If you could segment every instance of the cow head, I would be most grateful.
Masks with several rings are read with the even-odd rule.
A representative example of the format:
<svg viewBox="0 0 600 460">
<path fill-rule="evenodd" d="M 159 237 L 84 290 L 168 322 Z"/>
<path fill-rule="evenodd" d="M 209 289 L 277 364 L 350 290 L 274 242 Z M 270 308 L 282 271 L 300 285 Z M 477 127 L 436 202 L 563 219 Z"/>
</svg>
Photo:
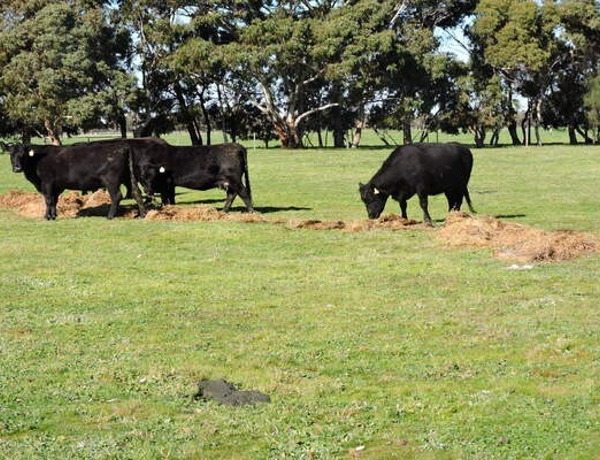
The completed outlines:
<svg viewBox="0 0 600 460">
<path fill-rule="evenodd" d="M 359 190 L 361 198 L 365 205 L 367 210 L 368 216 L 371 219 L 375 219 L 379 217 L 384 210 L 388 195 L 380 191 L 371 183 L 365 184 L 359 183 Z"/>
<path fill-rule="evenodd" d="M 6 147 L 8 152 L 9 152 L 12 166 L 13 172 L 18 173 L 23 171 L 24 167 L 24 163 L 28 154 L 28 150 L 26 146 L 22 144 L 14 144 Z"/>
</svg>

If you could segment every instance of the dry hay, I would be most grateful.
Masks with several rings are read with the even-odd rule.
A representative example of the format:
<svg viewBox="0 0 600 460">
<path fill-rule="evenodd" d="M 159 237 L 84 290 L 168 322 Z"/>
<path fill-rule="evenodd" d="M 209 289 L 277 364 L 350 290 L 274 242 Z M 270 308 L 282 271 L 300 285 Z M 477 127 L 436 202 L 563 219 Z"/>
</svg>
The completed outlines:
<svg viewBox="0 0 600 460">
<path fill-rule="evenodd" d="M 496 257 L 508 261 L 523 262 L 543 262 L 569 260 L 579 256 L 600 251 L 600 240 L 598 236 L 587 233 L 565 230 L 549 232 L 518 224 L 505 222 L 490 216 L 482 216 L 474 217 L 464 213 L 456 212 L 448 215 L 444 226 L 436 228 L 436 236 L 448 246 L 458 246 L 492 248 Z M 315 220 L 289 221 L 267 219 L 258 213 L 225 213 L 210 206 L 166 206 L 159 209 L 149 210 L 145 219 L 152 221 L 204 221 L 267 222 L 273 224 L 282 224 L 294 229 L 335 230 L 350 232 L 361 232 L 373 230 L 393 230 L 432 229 L 421 223 L 393 214 L 385 215 L 377 219 L 371 219 L 349 221 L 327 220 Z M 107 216 L 110 198 L 107 192 L 101 190 L 85 196 L 73 191 L 65 193 L 58 199 L 58 213 L 60 217 L 74 217 L 84 215 Z M 23 215 L 38 218 L 43 216 L 45 211 L 45 202 L 40 194 L 29 192 L 12 191 L 0 196 L 0 208 L 11 208 Z M 130 207 L 120 214 L 127 218 L 134 218 L 137 213 L 136 207 Z"/>
<path fill-rule="evenodd" d="M 227 213 L 220 211 L 213 207 L 209 206 L 164 206 L 163 208 L 150 210 L 146 215 L 146 220 L 157 221 L 200 221 L 204 222 L 213 221 L 236 221 L 248 223 L 257 222 L 266 222 L 266 219 L 257 213 Z"/>
<path fill-rule="evenodd" d="M 69 191 L 60 195 L 57 205 L 57 212 L 59 217 L 64 217 L 71 218 L 81 215 L 92 216 L 106 216 L 111 202 L 109 194 L 103 190 L 99 190 L 94 193 L 83 195 L 75 191 Z M 36 218 L 44 216 L 46 208 L 42 195 L 33 192 L 15 191 L 10 191 L 0 197 L 0 208 L 8 208 L 15 209 L 18 213 L 27 217 L 31 217 Z M 127 210 L 124 215 L 127 217 L 132 217 L 136 214 L 134 210 Z"/>
<path fill-rule="evenodd" d="M 488 247 L 495 249 L 495 256 L 503 260 L 519 262 L 546 262 L 568 260 L 579 256 L 596 252 L 600 250 L 600 242 L 597 236 L 587 233 L 568 230 L 550 231 L 544 231 L 523 225 L 505 222 L 490 216 L 473 217 L 463 213 L 450 213 L 446 220 L 446 224 L 437 231 L 437 236 L 449 246 Z"/>
<path fill-rule="evenodd" d="M 293 221 L 289 223 L 292 228 L 303 229 L 326 230 L 341 230 L 351 232 L 360 232 L 378 229 L 395 230 L 393 231 L 421 228 L 425 228 L 423 225 L 419 224 L 415 220 L 405 219 L 398 215 L 392 214 L 388 214 L 377 219 L 361 220 L 356 220 L 347 222 L 341 221 L 329 221 L 313 220 Z"/>
</svg>

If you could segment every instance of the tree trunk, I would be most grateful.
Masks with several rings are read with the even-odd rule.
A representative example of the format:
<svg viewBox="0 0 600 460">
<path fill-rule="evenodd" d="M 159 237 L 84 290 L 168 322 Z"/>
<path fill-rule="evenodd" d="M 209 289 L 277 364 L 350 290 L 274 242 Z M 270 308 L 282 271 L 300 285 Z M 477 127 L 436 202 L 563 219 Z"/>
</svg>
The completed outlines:
<svg viewBox="0 0 600 460">
<path fill-rule="evenodd" d="M 509 124 L 508 125 L 508 131 L 511 138 L 512 144 L 515 146 L 520 146 L 522 143 L 520 139 L 519 138 L 517 131 L 517 123 L 515 120 L 511 120 Z"/>
<path fill-rule="evenodd" d="M 507 125 L 509 133 L 513 146 L 518 146 L 522 144 L 518 136 L 517 130 L 516 111 L 513 107 L 513 93 L 512 88 L 513 87 L 509 86 L 508 93 L 508 121 Z"/>
<path fill-rule="evenodd" d="M 542 113 L 541 115 L 542 107 L 542 99 L 538 98 L 535 105 L 535 116 L 534 131 L 536 138 L 536 144 L 541 147 L 542 143 L 540 133 L 540 129 L 542 118 Z"/>
<path fill-rule="evenodd" d="M 409 119 L 405 119 L 402 124 L 403 138 L 404 145 L 405 144 L 412 144 L 412 137 L 411 124 L 411 120 Z"/>
<path fill-rule="evenodd" d="M 175 84 L 174 87 L 175 94 L 180 108 L 180 115 L 185 125 L 191 140 L 192 145 L 202 145 L 201 134 L 196 130 L 196 126 L 194 121 L 194 117 L 188 107 L 184 97 L 182 88 L 179 84 Z"/>
<path fill-rule="evenodd" d="M 281 144 L 282 148 L 291 149 L 295 149 L 302 148 L 301 136 L 294 122 L 292 121 L 286 123 L 284 120 L 278 120 L 274 125 L 275 132 L 279 139 Z"/>
<path fill-rule="evenodd" d="M 476 125 L 473 130 L 474 130 L 474 137 L 475 143 L 477 148 L 482 148 L 485 146 L 485 142 L 486 132 L 485 127 L 482 125 Z"/>
<path fill-rule="evenodd" d="M 500 130 L 497 128 L 495 128 L 490 139 L 490 146 L 497 146 L 499 142 L 499 134 Z"/>
<path fill-rule="evenodd" d="M 380 133 L 378 129 L 375 127 L 373 127 L 373 130 L 375 133 L 386 146 L 390 146 L 391 145 L 383 133 Z"/>
<path fill-rule="evenodd" d="M 568 127 L 569 144 L 572 145 L 577 145 L 578 143 L 576 134 L 575 127 L 573 124 L 569 124 Z"/>
<path fill-rule="evenodd" d="M 363 122 L 362 120 L 357 122 L 352 142 L 350 148 L 355 148 L 359 147 L 361 140 L 362 135 L 362 131 L 364 124 L 364 120 Z"/>
<path fill-rule="evenodd" d="M 126 137 L 127 139 L 127 123 L 126 118 L 124 114 L 120 114 L 119 117 L 118 123 L 120 131 L 121 138 L 125 139 Z"/>
<path fill-rule="evenodd" d="M 324 143 L 321 129 L 318 129 L 317 132 L 317 136 L 318 144 L 319 148 L 323 148 L 324 147 Z"/>
<path fill-rule="evenodd" d="M 342 121 L 342 112 L 340 106 L 335 106 L 331 111 L 332 128 L 333 134 L 334 148 L 345 148 L 345 136 L 344 129 Z M 334 84 L 332 91 L 332 100 L 335 102 L 340 102 L 340 89 L 338 84 Z"/>
<path fill-rule="evenodd" d="M 204 90 L 203 90 L 200 95 L 200 106 L 203 116 L 206 127 L 206 141 L 207 145 L 211 145 L 211 141 L 212 127 L 210 117 L 205 105 L 204 96 Z"/>
<path fill-rule="evenodd" d="M 58 132 L 59 131 L 55 128 L 50 120 L 45 120 L 44 125 L 47 132 L 47 135 L 53 145 L 61 145 L 61 141 Z"/>
<path fill-rule="evenodd" d="M 591 144 L 593 143 L 593 139 L 590 137 L 589 136 L 587 131 L 582 130 L 579 126 L 575 126 L 575 128 L 576 132 L 580 134 L 583 138 L 585 143 L 587 144 Z"/>
</svg>

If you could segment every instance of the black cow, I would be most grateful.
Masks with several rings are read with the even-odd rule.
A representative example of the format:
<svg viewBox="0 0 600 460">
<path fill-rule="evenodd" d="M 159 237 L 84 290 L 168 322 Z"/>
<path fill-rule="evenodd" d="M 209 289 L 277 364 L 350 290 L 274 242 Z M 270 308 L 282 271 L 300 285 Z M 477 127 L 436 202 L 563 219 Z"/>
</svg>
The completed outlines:
<svg viewBox="0 0 600 460">
<path fill-rule="evenodd" d="M 175 187 L 179 186 L 199 190 L 206 190 L 219 187 L 225 190 L 227 195 L 223 210 L 228 212 L 235 197 L 239 195 L 244 202 L 249 213 L 254 211 L 248 172 L 247 155 L 246 149 L 238 144 L 226 144 L 207 146 L 182 146 L 160 145 L 147 143 L 143 144 L 130 145 L 139 182 L 146 188 L 147 193 L 151 196 L 155 191 L 161 193 L 162 204 L 175 204 Z"/>
<path fill-rule="evenodd" d="M 45 219 L 54 220 L 57 215 L 56 205 L 59 196 L 65 189 L 82 190 L 93 190 L 106 187 L 111 197 L 111 205 L 107 216 L 110 220 L 115 216 L 119 202 L 123 198 L 119 187 L 134 182 L 133 190 L 141 215 L 145 214 L 141 198 L 136 192 L 137 186 L 133 171 L 132 160 L 127 147 L 121 144 L 108 143 L 104 144 L 83 144 L 67 146 L 26 145 L 20 144 L 9 146 L 12 167 L 14 172 L 24 172 L 25 176 L 44 197 L 46 204 Z"/>
<path fill-rule="evenodd" d="M 142 147 L 146 145 L 152 145 L 156 144 L 161 145 L 169 145 L 166 141 L 160 138 L 148 137 L 142 138 L 115 138 L 78 142 L 72 145 L 108 145 L 106 144 L 122 146 L 128 149 L 132 146 L 138 146 Z M 128 183 L 124 184 L 126 188 L 126 193 L 125 198 L 134 198 L 134 193 L 139 193 L 139 190 L 133 191 L 131 181 Z"/>
<path fill-rule="evenodd" d="M 471 212 L 474 212 L 467 187 L 473 164 L 472 152 L 466 147 L 456 144 L 415 144 L 401 146 L 395 149 L 384 162 L 382 166 L 367 184 L 359 184 L 359 189 L 362 200 L 366 206 L 369 218 L 378 218 L 382 212 L 389 196 L 398 201 L 401 209 L 402 217 L 407 218 L 407 200 L 416 194 L 423 210 L 424 220 L 428 225 L 432 222 L 428 210 L 428 196 L 444 193 L 448 201 L 449 210 L 459 210 L 464 196 Z"/>
</svg>

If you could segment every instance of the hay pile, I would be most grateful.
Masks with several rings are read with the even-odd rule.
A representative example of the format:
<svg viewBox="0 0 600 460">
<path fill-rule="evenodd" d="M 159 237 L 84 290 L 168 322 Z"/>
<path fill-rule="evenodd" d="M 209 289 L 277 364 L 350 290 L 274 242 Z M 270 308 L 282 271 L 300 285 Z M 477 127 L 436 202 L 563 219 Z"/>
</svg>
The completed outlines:
<svg viewBox="0 0 600 460">
<path fill-rule="evenodd" d="M 313 220 L 293 221 L 289 224 L 292 228 L 301 229 L 326 230 L 341 230 L 351 232 L 360 232 L 378 229 L 385 229 L 394 231 L 421 228 L 427 228 L 413 219 L 405 219 L 398 215 L 390 214 L 376 219 L 355 220 L 346 222 L 342 221 L 329 221 Z"/>
<path fill-rule="evenodd" d="M 505 222 L 490 216 L 482 216 L 474 217 L 464 213 L 457 212 L 448 214 L 445 225 L 433 229 L 437 238 L 447 245 L 453 247 L 466 247 L 493 248 L 495 256 L 503 260 L 517 262 L 549 262 L 567 260 L 583 255 L 600 251 L 600 236 L 591 234 L 567 230 L 548 232 L 523 225 Z M 432 229 L 416 221 L 392 214 L 372 220 L 367 219 L 350 221 L 326 220 L 312 220 L 288 221 L 268 219 L 257 213 L 225 213 L 210 206 L 166 206 L 162 208 L 149 210 L 145 219 L 152 221 L 232 221 L 249 223 L 262 222 L 286 226 L 293 229 L 330 230 L 337 230 L 349 232 L 360 232 L 383 229 L 396 231 Z M 83 196 L 76 192 L 71 191 L 61 195 L 58 204 L 58 217 L 94 216 L 107 216 L 110 198 L 107 192 L 101 191 Z M 45 211 L 45 204 L 41 195 L 36 193 L 16 191 L 11 191 L 4 195 L 0 195 L 0 207 L 14 209 L 21 214 L 30 217 L 41 218 Z M 121 207 L 119 215 L 128 218 L 134 218 L 137 214 L 137 208 L 133 205 L 125 208 Z"/>
<path fill-rule="evenodd" d="M 153 221 L 199 221 L 203 222 L 216 221 L 236 221 L 248 223 L 259 222 L 268 222 L 261 214 L 253 213 L 225 213 L 210 206 L 165 206 L 159 209 L 153 209 L 148 211 L 145 219 Z"/>
<path fill-rule="evenodd" d="M 450 246 L 489 247 L 495 250 L 494 255 L 503 260 L 519 262 L 544 262 L 568 260 L 579 256 L 596 252 L 600 250 L 600 241 L 598 236 L 582 232 L 564 230 L 548 232 L 523 225 L 512 223 L 507 223 L 491 216 L 481 216 L 476 218 L 464 213 L 450 213 L 446 220 L 446 224 L 437 231 L 437 237 Z"/>
<path fill-rule="evenodd" d="M 58 217 L 62 217 L 73 218 L 79 216 L 106 216 L 111 202 L 109 194 L 103 190 L 99 190 L 93 193 L 82 195 L 78 192 L 74 191 L 68 191 L 60 195 L 57 205 L 57 209 Z M 41 194 L 37 193 L 20 191 L 10 191 L 0 197 L 0 208 L 8 208 L 13 209 L 23 216 L 34 218 L 40 218 L 44 216 L 46 208 L 44 200 Z M 127 209 L 124 213 L 122 209 L 120 215 L 132 218 L 136 215 L 136 209 Z"/>
</svg>

